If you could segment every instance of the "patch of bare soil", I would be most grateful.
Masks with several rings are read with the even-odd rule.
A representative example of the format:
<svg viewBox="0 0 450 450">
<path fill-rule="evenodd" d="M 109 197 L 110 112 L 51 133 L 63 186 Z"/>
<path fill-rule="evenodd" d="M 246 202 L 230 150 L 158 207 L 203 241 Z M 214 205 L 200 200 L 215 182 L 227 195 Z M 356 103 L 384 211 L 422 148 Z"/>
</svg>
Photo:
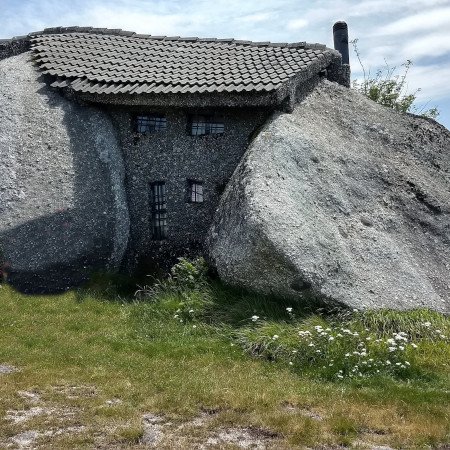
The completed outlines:
<svg viewBox="0 0 450 450">
<path fill-rule="evenodd" d="M 212 436 L 208 438 L 205 444 L 201 448 L 207 448 L 220 446 L 224 444 L 230 444 L 243 449 L 248 449 L 263 450 L 267 449 L 269 445 L 273 445 L 275 439 L 279 436 L 275 433 L 262 429 L 249 427 L 245 428 L 229 427 L 231 428 L 223 428 L 218 431 L 214 432 Z"/>
<path fill-rule="evenodd" d="M 11 373 L 18 372 L 19 370 L 18 368 L 10 365 L 4 364 L 0 364 L 0 375 L 11 374 Z"/>
<path fill-rule="evenodd" d="M 146 448 L 190 448 L 202 450 L 217 448 L 232 447 L 236 448 L 262 450 L 270 448 L 276 448 L 275 442 L 279 436 L 271 431 L 252 427 L 221 427 L 218 429 L 209 430 L 210 426 L 215 414 L 211 414 L 203 412 L 198 416 L 193 418 L 192 420 L 181 423 L 176 426 L 170 422 L 166 421 L 164 417 L 151 414 L 147 414 L 143 416 L 144 433 L 141 442 Z"/>
</svg>

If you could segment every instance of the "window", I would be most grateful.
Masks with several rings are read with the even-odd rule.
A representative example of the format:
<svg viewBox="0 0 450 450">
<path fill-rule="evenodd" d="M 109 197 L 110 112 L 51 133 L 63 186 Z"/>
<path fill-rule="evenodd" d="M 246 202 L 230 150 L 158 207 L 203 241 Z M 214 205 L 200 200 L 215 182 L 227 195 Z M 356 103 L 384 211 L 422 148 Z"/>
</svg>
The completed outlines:
<svg viewBox="0 0 450 450">
<path fill-rule="evenodd" d="M 135 127 L 137 133 L 145 134 L 152 133 L 159 131 L 166 131 L 167 120 L 164 116 L 148 115 L 137 115 L 135 121 Z"/>
<path fill-rule="evenodd" d="M 190 180 L 189 182 L 188 180 L 189 186 L 189 190 L 188 192 L 189 196 L 188 201 L 194 203 L 201 203 L 204 201 L 203 192 L 203 183 L 198 181 L 194 181 Z"/>
<path fill-rule="evenodd" d="M 209 115 L 195 115 L 191 117 L 190 124 L 190 134 L 193 136 L 216 135 L 222 135 L 224 132 L 224 124 L 222 118 Z"/>
<path fill-rule="evenodd" d="M 165 182 L 157 182 L 151 183 L 151 213 L 152 235 L 153 239 L 157 240 L 161 240 L 167 238 L 167 210 L 166 201 Z"/>
</svg>

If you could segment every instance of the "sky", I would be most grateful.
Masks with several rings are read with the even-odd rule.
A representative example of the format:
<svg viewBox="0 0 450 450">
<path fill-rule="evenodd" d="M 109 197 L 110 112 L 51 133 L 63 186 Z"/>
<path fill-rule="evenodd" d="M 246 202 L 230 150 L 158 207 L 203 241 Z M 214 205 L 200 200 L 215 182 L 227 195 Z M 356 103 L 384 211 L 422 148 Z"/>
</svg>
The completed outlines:
<svg viewBox="0 0 450 450">
<path fill-rule="evenodd" d="M 0 0 L 0 39 L 22 35 L 48 27 L 73 25 L 115 28 L 155 35 L 231 38 L 259 41 L 286 42 L 306 41 L 312 43 L 318 42 L 333 48 L 332 28 L 334 21 L 343 20 L 348 23 L 350 40 L 358 39 L 357 44 L 366 73 L 374 74 L 383 67 L 397 68 L 399 75 L 404 68 L 402 64 L 409 60 L 413 63 L 407 77 L 407 93 L 417 93 L 418 111 L 436 107 L 441 111 L 438 121 L 450 129 L 450 0 L 320 0 L 314 1 L 292 0 L 72 0 L 67 2 L 59 0 Z M 362 70 L 355 53 L 351 50 L 352 78 L 362 78 Z"/>
</svg>

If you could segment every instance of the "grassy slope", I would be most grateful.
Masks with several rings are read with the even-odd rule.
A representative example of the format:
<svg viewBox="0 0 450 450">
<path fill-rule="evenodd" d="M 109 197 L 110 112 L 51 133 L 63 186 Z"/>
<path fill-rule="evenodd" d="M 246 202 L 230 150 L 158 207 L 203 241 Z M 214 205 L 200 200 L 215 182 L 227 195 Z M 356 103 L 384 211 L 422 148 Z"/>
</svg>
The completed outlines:
<svg viewBox="0 0 450 450">
<path fill-rule="evenodd" d="M 57 430 L 66 427 L 82 427 L 75 433 L 39 437 L 42 448 L 138 447 L 142 429 L 142 415 L 149 412 L 163 414 L 176 424 L 199 415 L 203 411 L 216 411 L 212 421 L 202 428 L 189 431 L 185 446 L 206 438 L 213 428 L 228 426 L 256 427 L 277 433 L 276 448 L 341 444 L 364 448 L 363 444 L 385 444 L 400 448 L 438 447 L 449 442 L 449 373 L 450 347 L 448 343 L 422 342 L 415 361 L 430 376 L 407 380 L 397 380 L 389 376 L 351 381 L 325 381 L 288 365 L 282 360 L 274 362 L 261 358 L 252 358 L 233 342 L 232 336 L 243 335 L 254 326 L 249 319 L 254 314 L 266 317 L 272 326 L 286 327 L 285 304 L 232 292 L 216 286 L 207 309 L 202 311 L 201 299 L 190 302 L 176 294 L 162 294 L 156 303 L 113 301 L 114 293 L 102 296 L 91 291 L 72 291 L 59 296 L 27 297 L 4 285 L 0 290 L 0 364 L 12 364 L 22 371 L 8 375 L 0 375 L 0 448 L 10 437 L 27 430 Z M 38 404 L 54 410 L 52 414 L 40 415 L 18 424 L 3 418 L 12 410 L 26 410 L 33 407 L 33 401 L 20 395 L 19 391 L 35 392 L 41 397 Z M 182 308 L 198 307 L 198 317 L 180 322 L 174 316 L 181 303 Z M 108 404 L 114 398 L 121 402 Z M 311 316 L 299 320 L 312 321 Z"/>
</svg>

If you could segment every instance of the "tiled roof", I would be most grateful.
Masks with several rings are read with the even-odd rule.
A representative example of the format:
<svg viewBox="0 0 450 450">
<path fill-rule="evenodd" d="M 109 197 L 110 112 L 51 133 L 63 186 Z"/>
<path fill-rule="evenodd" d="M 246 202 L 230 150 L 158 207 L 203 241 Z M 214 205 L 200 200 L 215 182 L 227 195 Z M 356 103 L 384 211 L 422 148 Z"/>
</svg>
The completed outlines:
<svg viewBox="0 0 450 450">
<path fill-rule="evenodd" d="M 151 36 L 116 30 L 71 27 L 67 29 L 58 28 L 45 30 L 43 34 L 33 33 L 30 37 L 34 56 L 39 67 L 43 72 L 57 78 L 52 87 L 71 87 L 74 91 L 101 94 L 143 94 L 239 92 L 271 92 L 277 90 L 294 77 L 303 73 L 316 73 L 328 66 L 335 55 L 334 51 L 322 45 L 301 43 L 288 44 L 242 41 L 230 39 L 209 39 Z"/>
</svg>

